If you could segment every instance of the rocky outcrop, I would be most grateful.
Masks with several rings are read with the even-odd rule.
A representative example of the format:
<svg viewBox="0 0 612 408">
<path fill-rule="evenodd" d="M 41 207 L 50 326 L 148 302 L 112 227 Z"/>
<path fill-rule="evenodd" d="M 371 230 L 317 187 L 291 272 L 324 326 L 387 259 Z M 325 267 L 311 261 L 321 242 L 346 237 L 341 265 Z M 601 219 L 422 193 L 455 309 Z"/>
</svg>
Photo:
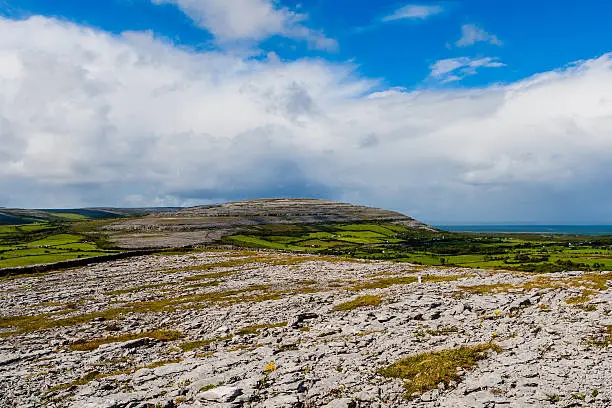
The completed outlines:
<svg viewBox="0 0 612 408">
<path fill-rule="evenodd" d="M 428 268 L 385 262 L 364 262 L 328 257 L 300 256 L 268 252 L 199 251 L 182 255 L 145 257 L 115 261 L 46 275 L 0 280 L 0 406 L 5 407 L 254 407 L 527 407 L 584 406 L 603 408 L 612 405 L 612 349 L 606 339 L 605 329 L 612 324 L 609 274 L 557 274 L 532 276 L 520 273 L 447 268 Z M 378 370 L 406 356 L 490 342 L 502 347 L 469 370 L 458 369 L 459 380 L 447 382 L 418 395 L 405 396 L 402 380 L 382 377 Z M 382 302 L 353 309 L 336 307 L 364 295 L 379 295 Z M 167 334 L 180 332 L 181 338 Z"/>
</svg>

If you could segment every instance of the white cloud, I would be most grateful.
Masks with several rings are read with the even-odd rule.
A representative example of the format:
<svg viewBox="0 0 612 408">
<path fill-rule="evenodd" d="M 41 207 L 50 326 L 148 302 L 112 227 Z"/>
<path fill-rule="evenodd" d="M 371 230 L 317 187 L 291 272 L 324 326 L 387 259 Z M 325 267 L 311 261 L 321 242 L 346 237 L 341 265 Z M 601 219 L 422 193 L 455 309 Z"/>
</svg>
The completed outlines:
<svg viewBox="0 0 612 408">
<path fill-rule="evenodd" d="M 454 44 L 458 47 L 465 47 L 473 45 L 478 42 L 486 42 L 493 45 L 501 46 L 502 44 L 498 37 L 473 24 L 466 24 L 462 26 L 462 37 Z"/>
<path fill-rule="evenodd" d="M 306 27 L 303 23 L 307 16 L 279 6 L 273 0 L 150 0 L 155 4 L 175 4 L 200 27 L 209 30 L 218 41 L 225 43 L 236 41 L 259 41 L 275 35 L 278 35 L 298 40 L 305 40 L 315 49 L 335 50 L 338 42 L 327 37 L 321 32 Z"/>
<path fill-rule="evenodd" d="M 487 57 L 474 59 L 467 57 L 460 57 L 456 58 L 444 59 L 436 62 L 430 66 L 431 71 L 430 78 L 436 79 L 442 83 L 446 83 L 458 81 L 468 76 L 476 75 L 479 68 L 498 68 L 506 66 L 506 65 L 495 58 Z"/>
<path fill-rule="evenodd" d="M 444 12 L 444 8 L 439 5 L 425 5 L 409 4 L 401 7 L 396 10 L 391 14 L 387 16 L 382 19 L 384 21 L 391 21 L 405 19 L 418 19 L 423 20 L 435 15 L 439 14 Z"/>
<path fill-rule="evenodd" d="M 353 67 L 309 59 L 286 63 L 272 57 L 262 62 L 217 52 L 198 53 L 177 48 L 145 34 L 131 33 L 116 37 L 56 20 L 37 17 L 22 21 L 0 20 L 0 203 L 7 206 L 150 205 L 189 204 L 214 200 L 281 195 L 318 196 L 397 209 L 426 220 L 578 222 L 611 222 L 612 175 L 612 54 L 510 84 L 474 90 L 445 89 L 413 91 L 380 88 L 380 84 L 356 76 Z M 462 70 L 449 62 L 437 66 L 440 76 Z M 496 61 L 471 64 L 483 67 Z"/>
</svg>

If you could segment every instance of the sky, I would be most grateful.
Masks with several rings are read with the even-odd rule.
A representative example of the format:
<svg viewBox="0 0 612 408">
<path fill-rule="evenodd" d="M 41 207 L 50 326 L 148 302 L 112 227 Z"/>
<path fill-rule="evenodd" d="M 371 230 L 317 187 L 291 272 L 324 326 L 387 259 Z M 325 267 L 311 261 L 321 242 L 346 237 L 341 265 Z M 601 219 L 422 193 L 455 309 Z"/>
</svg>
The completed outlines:
<svg viewBox="0 0 612 408">
<path fill-rule="evenodd" d="M 433 224 L 500 223 L 575 224 L 612 224 L 612 27 L 609 23 L 612 3 L 601 0 L 483 0 L 406 2 L 393 0 L 0 0 L 0 207 L 63 208 L 98 206 L 187 206 L 262 197 L 314 197 L 392 209 Z"/>
</svg>

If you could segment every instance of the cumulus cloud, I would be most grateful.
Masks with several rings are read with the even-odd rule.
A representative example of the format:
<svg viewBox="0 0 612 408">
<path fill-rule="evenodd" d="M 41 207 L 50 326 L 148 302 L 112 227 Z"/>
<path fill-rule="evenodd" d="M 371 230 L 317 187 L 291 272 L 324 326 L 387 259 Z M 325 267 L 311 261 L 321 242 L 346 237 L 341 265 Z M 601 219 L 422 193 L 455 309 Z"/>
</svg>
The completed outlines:
<svg viewBox="0 0 612 408">
<path fill-rule="evenodd" d="M 359 77 L 352 66 L 307 59 L 286 63 L 273 59 L 253 60 L 221 52 L 195 52 L 175 47 L 148 34 L 131 33 L 115 36 L 52 19 L 35 17 L 22 21 L 0 20 L 0 202 L 8 206 L 49 207 L 96 205 L 186 205 L 220 200 L 284 195 L 326 197 L 396 209 L 425 220 L 581 222 L 612 221 L 610 181 L 612 177 L 612 54 L 510 84 L 471 90 L 449 89 L 411 91 L 399 88 L 381 89 L 380 83 Z M 458 68 L 437 66 L 438 72 L 456 72 Z"/>
<path fill-rule="evenodd" d="M 480 27 L 474 24 L 466 24 L 462 26 L 462 33 L 461 38 L 454 44 L 458 47 L 465 47 L 473 45 L 478 42 L 485 42 L 494 45 L 501 46 L 502 44 L 498 37 L 494 35 L 489 33 Z"/>
<path fill-rule="evenodd" d="M 506 66 L 506 65 L 495 58 L 487 57 L 481 58 L 459 57 L 457 58 L 444 59 L 436 62 L 430 66 L 430 77 L 443 83 L 447 83 L 459 81 L 468 76 L 476 75 L 480 68 L 498 68 Z"/>
<path fill-rule="evenodd" d="M 391 14 L 382 18 L 383 21 L 392 21 L 406 19 L 419 20 L 423 20 L 435 15 L 439 14 L 444 12 L 444 8 L 440 5 L 429 5 L 407 4 L 397 9 Z"/>
<path fill-rule="evenodd" d="M 314 48 L 328 50 L 335 50 L 338 46 L 336 41 L 327 37 L 320 31 L 312 30 L 303 24 L 307 17 L 284 7 L 279 7 L 273 0 L 150 0 L 155 4 L 175 4 L 200 27 L 206 29 L 222 43 L 237 41 L 254 41 L 263 40 L 274 35 L 278 35 L 298 40 L 305 40 Z"/>
</svg>

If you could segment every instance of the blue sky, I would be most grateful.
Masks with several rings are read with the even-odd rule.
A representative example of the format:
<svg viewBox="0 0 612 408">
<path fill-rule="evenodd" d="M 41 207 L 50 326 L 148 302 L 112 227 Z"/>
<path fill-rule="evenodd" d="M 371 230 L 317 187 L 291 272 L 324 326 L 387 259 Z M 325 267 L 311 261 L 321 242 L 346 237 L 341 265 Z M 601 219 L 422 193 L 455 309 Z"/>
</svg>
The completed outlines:
<svg viewBox="0 0 612 408">
<path fill-rule="evenodd" d="M 275 52 L 284 59 L 315 57 L 335 61 L 354 61 L 363 75 L 383 80 L 385 85 L 412 88 L 427 86 L 422 82 L 430 72 L 430 65 L 441 59 L 464 57 L 495 56 L 508 66 L 502 69 L 490 71 L 486 70 L 463 81 L 464 86 L 479 86 L 496 81 L 509 82 L 554 69 L 577 60 L 592 58 L 608 52 L 610 35 L 609 16 L 612 11 L 612 3 L 596 0 L 585 0 L 578 6 L 571 0 L 506 1 L 502 0 L 426 1 L 413 3 L 394 0 L 311 0 L 305 1 L 286 0 L 276 1 L 277 7 L 286 7 L 308 15 L 309 26 L 316 27 L 338 42 L 337 53 L 310 49 L 309 45 L 275 36 L 258 45 L 262 50 Z M 32 15 L 43 15 L 67 20 L 117 34 L 127 31 L 150 31 L 177 44 L 199 49 L 212 47 L 213 36 L 196 25 L 173 4 L 157 5 L 148 0 L 113 0 L 91 1 L 69 0 L 1 0 L 0 9 L 2 14 L 12 18 L 22 18 Z M 458 47 L 454 45 L 461 37 L 461 27 L 467 24 L 474 25 L 498 37 L 501 43 L 495 46 L 486 41 L 478 42 L 468 47 Z M 404 6 L 411 4 L 429 7 L 439 7 L 443 10 L 426 18 L 407 18 L 386 22 L 382 20 Z"/>
<path fill-rule="evenodd" d="M 285 195 L 322 197 L 396 209 L 433 223 L 497 222 L 612 223 L 612 210 L 601 202 L 612 198 L 610 189 L 612 156 L 610 90 L 612 29 L 609 24 L 612 3 L 597 1 L 542 0 L 538 1 L 471 0 L 461 1 L 282 0 L 0 0 L 0 120 L 0 206 L 61 207 L 96 205 L 187 205 L 235 199 Z"/>
</svg>

